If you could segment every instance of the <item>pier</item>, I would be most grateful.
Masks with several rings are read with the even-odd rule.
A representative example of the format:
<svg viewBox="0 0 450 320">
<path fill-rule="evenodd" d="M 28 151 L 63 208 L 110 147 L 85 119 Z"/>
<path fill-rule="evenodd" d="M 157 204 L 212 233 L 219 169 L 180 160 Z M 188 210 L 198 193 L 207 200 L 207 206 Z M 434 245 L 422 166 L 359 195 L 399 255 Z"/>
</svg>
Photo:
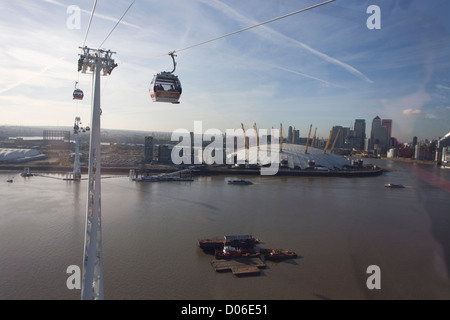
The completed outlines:
<svg viewBox="0 0 450 320">
<path fill-rule="evenodd" d="M 260 269 L 264 269 L 267 265 L 259 258 L 238 258 L 236 259 L 227 259 L 221 260 L 223 259 L 218 260 L 216 259 L 211 261 L 211 264 L 215 272 L 222 272 L 231 271 L 233 275 L 240 276 L 259 275 L 261 271 Z"/>
<path fill-rule="evenodd" d="M 158 175 L 150 175 L 150 171 L 144 171 L 133 169 L 131 169 L 129 175 L 132 180 L 140 182 L 149 182 L 172 181 L 193 181 L 192 168 L 184 169 L 166 173 L 162 173 Z"/>
</svg>

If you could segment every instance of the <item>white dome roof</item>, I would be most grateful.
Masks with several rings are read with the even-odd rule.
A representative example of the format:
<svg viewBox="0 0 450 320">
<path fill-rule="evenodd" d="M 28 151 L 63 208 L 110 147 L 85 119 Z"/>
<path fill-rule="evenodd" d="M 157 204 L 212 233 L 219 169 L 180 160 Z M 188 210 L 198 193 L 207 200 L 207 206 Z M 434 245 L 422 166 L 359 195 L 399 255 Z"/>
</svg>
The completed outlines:
<svg viewBox="0 0 450 320">
<path fill-rule="evenodd" d="M 4 149 L 0 148 L 0 161 L 8 162 L 26 158 L 32 158 L 40 155 L 40 154 L 37 150 L 31 149 Z"/>
<path fill-rule="evenodd" d="M 350 161 L 342 156 L 330 153 L 324 153 L 322 149 L 312 148 L 314 147 L 308 147 L 308 153 L 305 154 L 306 146 L 302 145 L 291 144 L 283 143 L 280 161 L 287 161 L 287 166 L 291 168 L 299 167 L 305 170 L 308 166 L 308 161 L 312 160 L 315 161 L 315 166 L 321 166 L 330 169 L 334 169 L 336 168 L 341 169 L 346 165 L 351 165 Z M 265 164 L 270 163 L 270 156 L 267 156 L 267 150 L 270 154 L 271 145 L 261 145 L 259 153 L 256 152 L 256 148 L 249 151 L 247 149 L 247 156 L 246 158 L 250 164 L 257 164 L 256 157 L 260 157 L 258 164 Z M 232 156 L 238 155 L 244 150 L 242 149 L 231 155 Z"/>
</svg>

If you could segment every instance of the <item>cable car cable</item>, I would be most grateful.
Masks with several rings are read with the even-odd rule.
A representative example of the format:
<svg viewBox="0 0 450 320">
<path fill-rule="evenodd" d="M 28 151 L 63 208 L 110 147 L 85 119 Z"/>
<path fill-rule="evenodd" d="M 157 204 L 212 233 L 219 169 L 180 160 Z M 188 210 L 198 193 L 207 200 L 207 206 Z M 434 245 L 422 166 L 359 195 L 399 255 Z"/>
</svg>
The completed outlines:
<svg viewBox="0 0 450 320">
<path fill-rule="evenodd" d="M 86 32 L 84 41 L 82 47 L 85 47 L 86 42 L 88 34 L 90 29 L 91 23 L 93 18 L 97 3 L 97 0 L 95 0 L 93 8 L 91 12 L 91 14 L 90 18 Z"/>
<path fill-rule="evenodd" d="M 135 0 L 133 0 L 129 7 L 127 9 L 110 32 L 105 39 L 98 47 L 99 48 L 104 44 L 115 29 L 120 23 L 124 17 L 133 5 L 135 2 Z"/>
<path fill-rule="evenodd" d="M 174 68 L 172 72 L 162 72 L 154 76 L 149 89 L 150 95 L 154 103 L 155 102 L 168 102 L 178 104 L 182 90 L 181 85 L 177 76 L 172 74 L 175 70 L 176 66 L 175 57 L 174 59 L 175 53 L 193 48 L 202 45 L 251 29 L 275 21 L 300 13 L 335 1 L 336 0 L 330 0 L 299 10 L 268 20 L 246 28 L 205 41 L 180 49 L 169 52 L 174 64 Z M 165 55 L 156 56 L 156 57 L 165 56 Z M 168 88 L 164 88 L 165 85 Z"/>
<path fill-rule="evenodd" d="M 270 23 L 290 16 L 313 9 L 314 8 L 325 5 L 335 1 L 337 0 L 329 0 L 303 9 L 298 10 L 282 16 L 265 21 L 252 26 L 247 27 L 218 37 L 198 43 L 184 48 L 172 51 L 168 53 L 170 55 L 176 52 L 184 51 L 189 49 L 209 43 L 232 35 L 258 27 L 262 25 Z M 150 58 L 154 58 L 161 57 L 166 55 L 168 54 L 164 54 L 156 56 Z"/>
<path fill-rule="evenodd" d="M 85 46 L 90 29 L 90 28 L 95 11 L 97 3 L 97 0 L 95 0 L 94 3 L 91 13 L 85 36 L 84 39 L 82 48 L 83 47 L 86 47 Z M 81 89 L 79 89 L 75 88 L 74 95 L 74 99 L 79 100 L 82 100 L 84 96 L 84 94 Z M 78 84 L 80 79 L 80 74 L 81 73 L 77 72 L 77 79 L 76 84 Z M 80 94 L 76 91 L 81 92 L 81 98 L 81 99 L 79 98 L 80 96 L 77 95 L 78 98 L 75 98 L 76 94 Z"/>
</svg>

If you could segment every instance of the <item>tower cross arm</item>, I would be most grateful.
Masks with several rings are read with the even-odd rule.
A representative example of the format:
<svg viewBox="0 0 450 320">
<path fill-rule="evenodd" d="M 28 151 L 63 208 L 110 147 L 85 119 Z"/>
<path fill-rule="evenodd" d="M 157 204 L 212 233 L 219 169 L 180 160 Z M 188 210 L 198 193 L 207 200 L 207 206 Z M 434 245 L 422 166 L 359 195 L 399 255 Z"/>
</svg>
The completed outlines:
<svg viewBox="0 0 450 320">
<path fill-rule="evenodd" d="M 78 70 L 85 74 L 89 68 L 90 71 L 94 71 L 97 66 L 103 70 L 103 76 L 110 75 L 114 68 L 115 68 L 119 65 L 112 59 L 112 55 L 117 53 L 110 50 L 94 49 L 86 47 L 79 47 L 83 51 L 80 55 L 78 62 Z"/>
</svg>

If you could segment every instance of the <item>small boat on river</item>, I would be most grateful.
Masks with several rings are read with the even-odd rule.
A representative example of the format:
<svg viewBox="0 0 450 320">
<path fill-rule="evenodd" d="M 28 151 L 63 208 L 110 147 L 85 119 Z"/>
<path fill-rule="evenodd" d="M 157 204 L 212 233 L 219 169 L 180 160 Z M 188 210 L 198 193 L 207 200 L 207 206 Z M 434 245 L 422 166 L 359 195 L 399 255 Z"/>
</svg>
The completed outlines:
<svg viewBox="0 0 450 320">
<path fill-rule="evenodd" d="M 406 188 L 401 184 L 387 183 L 389 184 L 385 184 L 385 187 L 388 188 Z"/>
<path fill-rule="evenodd" d="M 236 179 L 234 180 L 230 180 L 229 179 L 228 184 L 239 185 L 250 185 L 254 183 L 248 180 L 240 179 Z"/>
</svg>

